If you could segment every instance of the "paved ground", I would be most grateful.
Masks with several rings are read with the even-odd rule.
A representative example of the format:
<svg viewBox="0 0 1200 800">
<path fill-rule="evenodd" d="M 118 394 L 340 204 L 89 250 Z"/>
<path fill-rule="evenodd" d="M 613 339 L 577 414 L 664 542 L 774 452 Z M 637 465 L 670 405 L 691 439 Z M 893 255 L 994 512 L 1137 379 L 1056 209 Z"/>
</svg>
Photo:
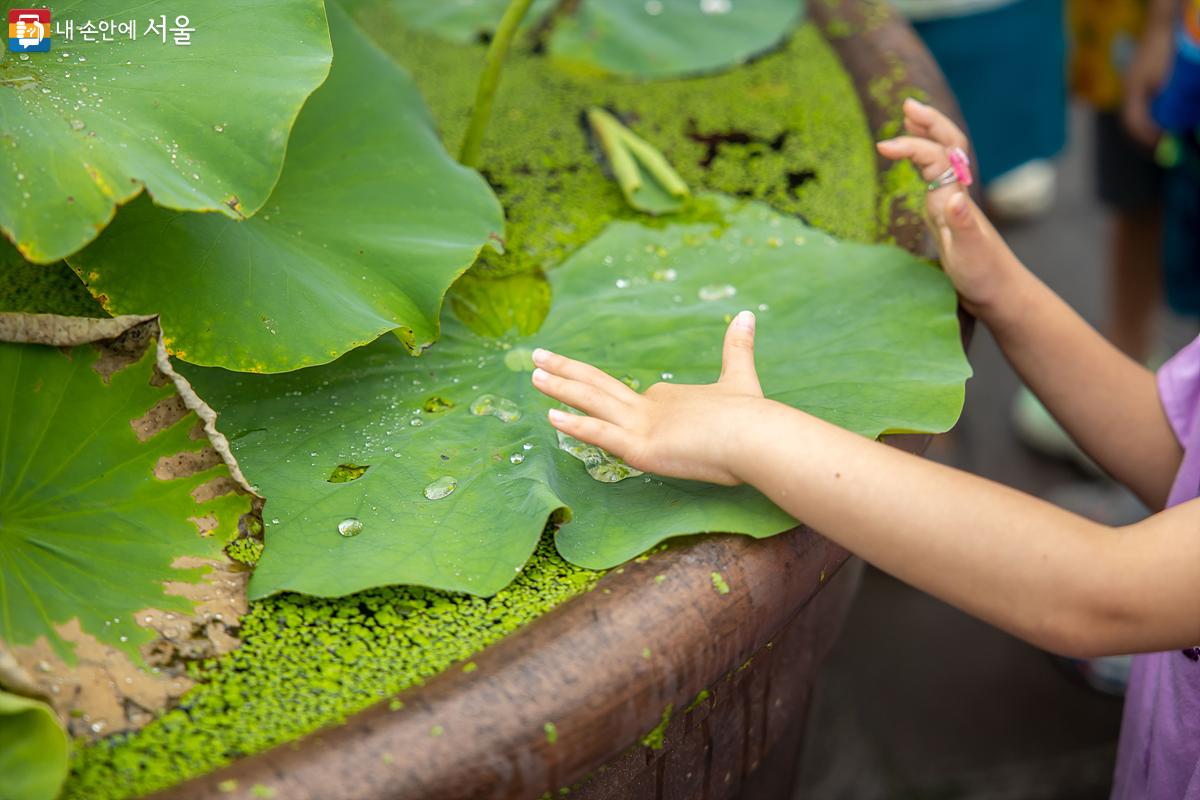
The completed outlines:
<svg viewBox="0 0 1200 800">
<path fill-rule="evenodd" d="M 1072 681 L 1047 655 L 871 569 L 867 570 L 843 635 L 822 674 L 798 797 L 826 800 L 916 799 L 1017 800 L 1106 798 L 1120 717 L 1120 701 L 1102 696 Z M 1095 324 L 1103 321 L 1105 227 L 1101 210 L 1093 200 L 1090 170 L 1090 129 L 1086 115 L 1077 111 L 1072 117 L 1073 142 L 1062 160 L 1058 201 L 1052 213 L 1038 221 L 1005 229 L 1006 237 L 1023 260 Z M 969 383 L 964 417 L 954 432 L 936 443 L 931 456 L 1039 495 L 1082 477 L 1073 467 L 1045 461 L 1023 448 L 1012 435 L 1008 411 L 1019 383 L 987 332 L 979 328 L 970 354 L 977 376 Z M 1168 321 L 1160 338 L 1175 345 L 1187 340 L 1188 325 Z"/>
</svg>

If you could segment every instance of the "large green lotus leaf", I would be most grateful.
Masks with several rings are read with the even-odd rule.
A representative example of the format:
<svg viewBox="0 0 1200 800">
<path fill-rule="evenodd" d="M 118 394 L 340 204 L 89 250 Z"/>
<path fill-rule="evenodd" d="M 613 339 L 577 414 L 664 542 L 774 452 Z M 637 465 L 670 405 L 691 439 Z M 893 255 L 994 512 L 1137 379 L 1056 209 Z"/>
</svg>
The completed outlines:
<svg viewBox="0 0 1200 800">
<path fill-rule="evenodd" d="M 532 550 L 549 515 L 561 509 L 573 519 L 557 533 L 558 548 L 569 560 L 592 568 L 618 564 L 668 537 L 712 530 L 768 536 L 789 528 L 794 522 L 756 491 L 641 475 L 610 484 L 592 479 L 583 462 L 559 448 L 555 432 L 544 419 L 551 402 L 530 387 L 530 347 L 542 346 L 592 361 L 634 385 L 645 387 L 669 373 L 679 382 L 711 382 L 718 374 L 725 321 L 740 308 L 759 308 L 758 365 L 767 394 L 872 438 L 886 431 L 943 431 L 956 422 L 969 369 L 960 345 L 954 288 L 940 271 L 895 247 L 846 244 L 760 205 L 704 196 L 711 221 L 655 227 L 617 221 L 550 274 L 555 301 L 539 333 L 499 340 L 480 337 L 447 313 L 440 342 L 421 359 L 408 358 L 398 343 L 388 338 L 323 367 L 277 376 L 240 376 L 217 370 L 188 370 L 193 381 L 219 412 L 242 467 L 266 495 L 267 546 L 250 585 L 251 597 L 286 590 L 335 596 L 382 584 L 408 583 L 489 595 L 509 583 Z"/>
<path fill-rule="evenodd" d="M 0 647 L 34 647 L 43 636 L 59 660 L 73 664 L 80 636 L 64 632 L 75 629 L 126 655 L 134 664 L 142 664 L 141 647 L 157 637 L 134 613 L 148 609 L 187 615 L 196 604 L 166 584 L 199 583 L 210 569 L 179 566 L 190 559 L 225 562 L 222 549 L 250 504 L 245 495 L 223 494 L 200 504 L 192 495 L 201 485 L 228 474 L 223 464 L 169 480 L 156 475 L 169 459 L 193 460 L 208 442 L 191 438 L 196 416 L 187 413 L 171 426 L 143 440 L 135 423 L 161 402 L 175 395 L 174 384 L 155 385 L 155 347 L 148 347 L 139 360 L 104 379 L 96 370 L 101 354 L 88 344 L 64 351 L 44 345 L 0 342 Z M 203 517 L 206 536 L 197 530 Z"/>
<path fill-rule="evenodd" d="M 560 18 L 550 39 L 550 53 L 563 61 L 624 76 L 659 79 L 713 72 L 736 66 L 782 41 L 803 10 L 803 0 L 582 0 L 576 15 Z"/>
<path fill-rule="evenodd" d="M 307 96 L 326 78 L 332 56 L 322 0 L 266 0 L 181 5 L 165 0 L 69 0 L 53 4 L 52 18 L 61 26 L 73 22 L 74 41 L 52 35 L 52 49 L 45 53 L 5 53 L 0 63 L 0 151 L 9 167 L 0 169 L 0 226 L 30 261 L 49 264 L 90 243 L 112 218 L 116 208 L 146 188 L 159 205 L 176 209 L 219 212 L 235 218 L 254 214 L 267 199 L 280 174 L 290 129 Z M 146 32 L 149 21 L 165 15 L 169 29 L 183 13 L 193 31 L 190 45 L 177 45 L 169 30 L 165 38 Z M 78 27 L 90 20 L 94 25 L 136 21 L 137 37 L 107 32 L 88 43 Z"/>
<path fill-rule="evenodd" d="M 246 221 L 167 211 L 141 199 L 128 205 L 98 241 L 68 261 L 112 313 L 160 313 L 168 349 L 182 360 L 242 371 L 279 372 L 327 362 L 394 329 L 411 348 L 419 349 L 436 339 L 440 306 L 447 287 L 471 264 L 487 239 L 503 235 L 503 211 L 482 176 L 457 164 L 444 150 L 411 78 L 364 37 L 336 6 L 330 6 L 329 16 L 337 58 L 328 80 L 312 97 L 295 125 L 283 174 L 263 212 Z"/>
<path fill-rule="evenodd" d="M 451 41 L 464 44 L 478 41 L 481 37 L 492 34 L 511 0 L 404 0 L 390 0 L 387 5 L 396 11 L 411 29 L 430 31 Z M 533 0 L 521 26 L 526 27 L 537 23 L 554 5 L 557 0 Z"/>
<path fill-rule="evenodd" d="M 47 704 L 0 690 L 0 797 L 4 800 L 55 800 L 67 775 L 69 743 L 66 733 Z"/>
</svg>

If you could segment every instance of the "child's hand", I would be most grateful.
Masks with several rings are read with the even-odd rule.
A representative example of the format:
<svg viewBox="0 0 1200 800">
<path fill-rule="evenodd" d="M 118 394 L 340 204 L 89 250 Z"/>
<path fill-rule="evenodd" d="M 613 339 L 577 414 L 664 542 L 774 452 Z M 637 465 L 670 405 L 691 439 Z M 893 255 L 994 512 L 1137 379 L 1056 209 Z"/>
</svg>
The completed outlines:
<svg viewBox="0 0 1200 800">
<path fill-rule="evenodd" d="M 961 185 L 954 183 L 927 192 L 928 221 L 933 229 L 944 269 L 955 284 L 965 307 L 977 316 L 1000 297 L 1006 277 L 1020 265 L 1007 246 Z M 967 149 L 968 143 L 963 133 L 942 112 L 910 98 L 904 102 L 905 128 L 910 134 L 879 142 L 876 149 L 888 159 L 911 159 L 926 181 L 933 181 L 950 167 L 948 151 L 953 148 Z"/>
<path fill-rule="evenodd" d="M 716 383 L 707 385 L 653 384 L 641 395 L 598 368 L 542 349 L 534 350 L 532 383 L 543 393 L 589 415 L 582 416 L 555 409 L 549 412 L 550 423 L 562 432 L 607 450 L 637 469 L 662 475 L 728 485 L 742 483 L 732 467 L 739 429 L 753 409 L 765 402 L 755 370 L 753 351 L 755 316 L 744 310 L 734 318 L 725 335 L 721 376 Z"/>
<path fill-rule="evenodd" d="M 1128 133 L 1137 141 L 1149 149 L 1156 147 L 1163 132 L 1151 115 L 1151 101 L 1169 77 L 1174 54 L 1174 13 L 1160 14 L 1151 13 L 1133 59 L 1125 76 L 1122 109 L 1122 120 Z"/>
</svg>

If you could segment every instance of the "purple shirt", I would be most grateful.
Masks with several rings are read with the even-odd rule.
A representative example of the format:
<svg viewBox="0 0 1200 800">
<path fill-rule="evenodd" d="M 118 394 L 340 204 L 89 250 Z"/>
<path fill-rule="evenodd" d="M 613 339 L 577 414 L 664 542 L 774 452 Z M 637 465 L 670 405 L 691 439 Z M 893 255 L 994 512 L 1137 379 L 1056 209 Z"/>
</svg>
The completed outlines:
<svg viewBox="0 0 1200 800">
<path fill-rule="evenodd" d="M 1114 780 L 1112 800 L 1200 800 L 1200 659 L 1196 650 L 1137 655 L 1134 659 L 1126 698 Z M 1161 367 L 1157 377 L 1160 398 L 1171 426 L 1184 449 L 1183 460 L 1169 495 L 1168 508 L 1200 496 L 1200 336 Z"/>
</svg>

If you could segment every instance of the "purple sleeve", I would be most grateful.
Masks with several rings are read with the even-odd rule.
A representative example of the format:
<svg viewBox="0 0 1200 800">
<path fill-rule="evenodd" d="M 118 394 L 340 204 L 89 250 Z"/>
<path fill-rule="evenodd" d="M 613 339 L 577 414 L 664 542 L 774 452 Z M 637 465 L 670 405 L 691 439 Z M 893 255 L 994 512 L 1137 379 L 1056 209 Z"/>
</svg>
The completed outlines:
<svg viewBox="0 0 1200 800">
<path fill-rule="evenodd" d="M 1157 374 L 1157 384 L 1161 402 L 1170 423 L 1180 443 L 1186 446 L 1190 443 L 1200 403 L 1200 336 L 1178 352 L 1161 367 Z"/>
</svg>

